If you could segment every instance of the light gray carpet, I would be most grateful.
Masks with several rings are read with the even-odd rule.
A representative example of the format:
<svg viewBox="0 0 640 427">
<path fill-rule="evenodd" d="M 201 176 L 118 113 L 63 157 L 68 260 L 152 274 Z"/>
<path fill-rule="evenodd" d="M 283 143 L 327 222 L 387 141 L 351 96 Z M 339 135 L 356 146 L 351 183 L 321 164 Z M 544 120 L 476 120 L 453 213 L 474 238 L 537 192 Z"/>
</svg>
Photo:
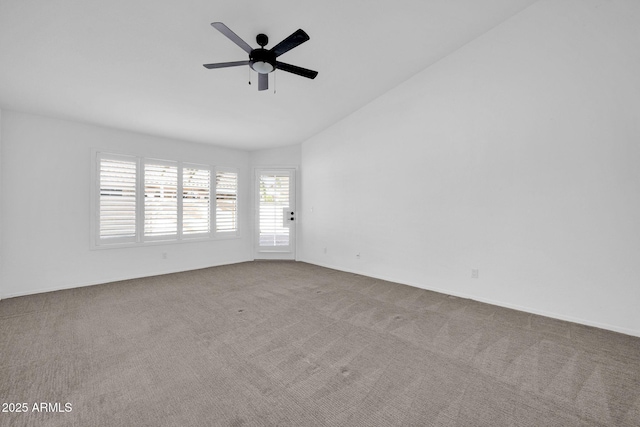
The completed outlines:
<svg viewBox="0 0 640 427">
<path fill-rule="evenodd" d="M 0 402 L 23 402 L 29 405 L 28 413 L 0 413 L 1 426 L 523 426 L 640 426 L 640 339 L 356 275 L 296 262 L 250 262 L 227 266 L 3 300 L 0 304 Z M 72 403 L 71 413 L 31 412 L 36 402 Z"/>
</svg>

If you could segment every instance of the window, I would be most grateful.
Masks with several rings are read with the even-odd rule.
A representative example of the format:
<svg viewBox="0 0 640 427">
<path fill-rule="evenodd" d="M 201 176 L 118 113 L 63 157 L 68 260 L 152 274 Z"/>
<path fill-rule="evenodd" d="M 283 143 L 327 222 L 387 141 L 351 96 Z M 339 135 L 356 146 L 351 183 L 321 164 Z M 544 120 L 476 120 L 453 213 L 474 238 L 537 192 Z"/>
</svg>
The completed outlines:
<svg viewBox="0 0 640 427">
<path fill-rule="evenodd" d="M 235 232 L 237 229 L 237 173 L 228 171 L 218 171 L 216 174 L 216 232 Z"/>
<path fill-rule="evenodd" d="M 238 225 L 238 174 L 234 170 L 167 160 L 148 159 L 132 156 L 97 153 L 97 190 L 95 233 L 96 246 L 118 244 L 141 244 L 154 241 L 176 241 L 237 235 Z M 215 205 L 210 201 L 215 188 Z"/>
<path fill-rule="evenodd" d="M 99 197 L 98 240 L 103 243 L 114 243 L 135 242 L 137 235 L 136 219 L 137 197 L 137 167 L 138 163 L 135 157 L 119 156 L 109 156 L 99 155 L 99 175 L 98 179 Z"/>
<path fill-rule="evenodd" d="M 168 236 L 177 236 L 178 208 L 177 196 L 178 192 L 178 166 L 167 162 L 145 161 L 144 168 L 144 238 L 151 240 L 157 238 L 164 239 Z"/>
<path fill-rule="evenodd" d="M 195 235 L 204 233 L 207 234 L 211 232 L 211 208 L 210 201 L 211 173 L 209 169 L 196 167 L 184 167 L 183 172 L 183 222 L 182 231 L 183 235 Z"/>
</svg>

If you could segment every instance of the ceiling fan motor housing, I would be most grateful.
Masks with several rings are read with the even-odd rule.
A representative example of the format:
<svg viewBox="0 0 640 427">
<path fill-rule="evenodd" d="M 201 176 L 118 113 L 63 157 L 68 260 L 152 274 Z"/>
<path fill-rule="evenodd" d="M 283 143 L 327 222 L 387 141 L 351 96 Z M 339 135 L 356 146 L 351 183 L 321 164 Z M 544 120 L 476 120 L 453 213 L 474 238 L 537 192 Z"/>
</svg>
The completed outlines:
<svg viewBox="0 0 640 427">
<path fill-rule="evenodd" d="M 271 72 L 275 69 L 276 59 L 275 53 L 269 50 L 263 48 L 259 48 L 251 51 L 249 57 L 250 61 L 249 64 L 253 70 L 259 73 L 263 74 L 267 74 Z"/>
<path fill-rule="evenodd" d="M 261 33 L 256 36 L 256 41 L 259 46 L 263 47 L 268 44 L 268 40 L 269 40 L 267 35 Z"/>
</svg>

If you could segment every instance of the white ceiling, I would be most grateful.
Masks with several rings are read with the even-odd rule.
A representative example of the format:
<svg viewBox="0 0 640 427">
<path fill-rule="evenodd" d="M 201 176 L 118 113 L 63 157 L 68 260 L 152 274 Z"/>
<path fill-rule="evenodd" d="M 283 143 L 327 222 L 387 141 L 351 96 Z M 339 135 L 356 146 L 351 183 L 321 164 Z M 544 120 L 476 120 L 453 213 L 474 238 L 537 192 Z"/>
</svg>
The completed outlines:
<svg viewBox="0 0 640 427">
<path fill-rule="evenodd" d="M 250 150 L 295 144 L 304 141 L 538 0 L 332 0 L 318 1 L 282 0 L 260 1 L 236 0 L 0 0 L 0 108 L 31 112 L 177 139 Z M 280 57 L 281 61 L 320 71 L 314 81 L 278 70 L 276 85 L 270 75 L 270 90 L 258 93 L 256 74 L 247 67 L 207 70 L 201 64 L 248 59 L 246 53 L 209 25 L 220 20 L 255 48 L 255 36 L 262 31 L 270 37 L 268 49 L 300 27 L 308 33 L 311 40 Z M 247 84 L 251 73 L 252 86 Z"/>
</svg>

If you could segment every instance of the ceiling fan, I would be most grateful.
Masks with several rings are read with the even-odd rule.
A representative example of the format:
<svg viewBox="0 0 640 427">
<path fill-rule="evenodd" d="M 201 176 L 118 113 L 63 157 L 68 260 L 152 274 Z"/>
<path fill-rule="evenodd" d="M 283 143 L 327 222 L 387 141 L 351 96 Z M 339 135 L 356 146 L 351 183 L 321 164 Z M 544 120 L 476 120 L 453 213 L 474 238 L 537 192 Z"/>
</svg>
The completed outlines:
<svg viewBox="0 0 640 427">
<path fill-rule="evenodd" d="M 254 49 L 224 24 L 220 22 L 213 22 L 211 25 L 249 54 L 249 59 L 244 61 L 239 61 L 208 64 L 204 64 L 204 67 L 210 69 L 232 67 L 245 65 L 249 65 L 252 69 L 258 73 L 258 90 L 261 91 L 268 89 L 268 74 L 277 69 L 312 79 L 316 77 L 319 72 L 277 61 L 276 58 L 292 49 L 309 40 L 311 38 L 301 29 L 299 29 L 272 48 L 268 49 L 263 48 L 268 44 L 268 37 L 264 34 L 258 34 L 256 38 L 256 43 L 261 47 Z"/>
</svg>

